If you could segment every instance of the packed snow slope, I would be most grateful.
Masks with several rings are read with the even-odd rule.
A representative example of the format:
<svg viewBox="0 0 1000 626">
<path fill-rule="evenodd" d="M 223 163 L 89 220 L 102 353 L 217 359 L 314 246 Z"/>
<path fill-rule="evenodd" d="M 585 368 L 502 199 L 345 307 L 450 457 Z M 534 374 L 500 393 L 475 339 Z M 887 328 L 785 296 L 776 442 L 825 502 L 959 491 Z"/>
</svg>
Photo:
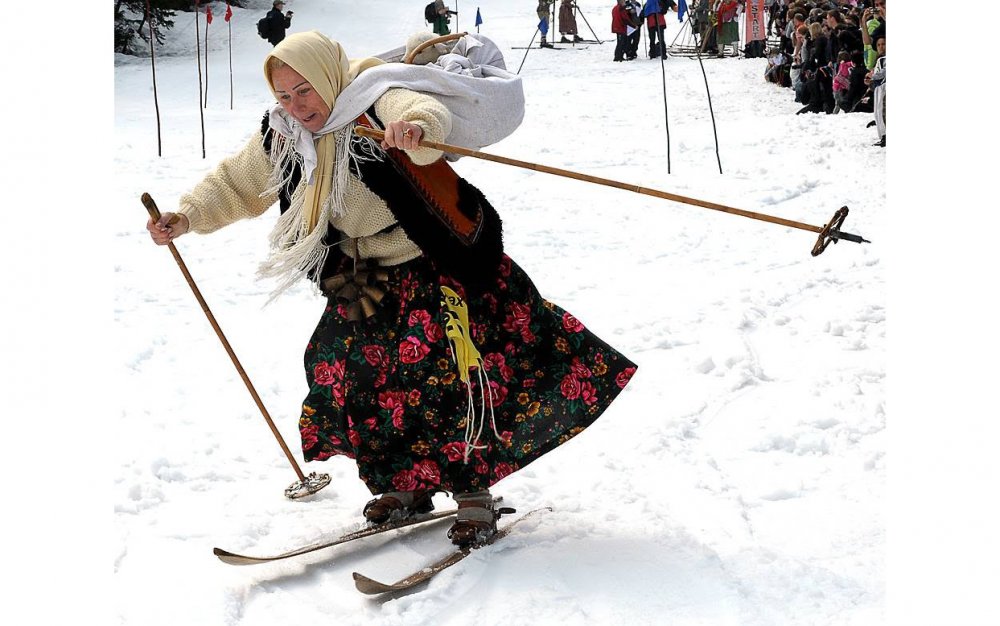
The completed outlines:
<svg viewBox="0 0 1000 626">
<path fill-rule="evenodd" d="M 113 588 L 116 623 L 131 626 L 246 626 L 282 623 L 393 624 L 811 624 L 870 624 L 882 622 L 885 591 L 886 401 L 885 150 L 874 147 L 869 115 L 797 115 L 791 92 L 763 81 L 765 59 L 704 59 L 682 57 L 614 63 L 609 1 L 580 0 L 580 35 L 605 43 L 526 51 L 537 26 L 533 2 L 459 2 L 458 29 L 472 30 L 477 6 L 484 21 L 478 30 L 496 41 L 523 80 L 527 109 L 522 127 L 487 152 L 821 226 L 843 205 L 851 210 L 844 230 L 862 234 L 871 244 L 840 242 L 813 258 L 814 233 L 466 157 L 455 168 L 488 196 L 504 218 L 506 251 L 530 273 L 543 295 L 561 305 L 640 365 L 633 383 L 604 416 L 579 437 L 494 487 L 521 512 L 547 505 L 554 509 L 409 594 L 371 599 L 355 591 L 351 571 L 391 582 L 450 551 L 445 524 L 365 541 L 274 564 L 233 568 L 216 560 L 212 547 L 265 555 L 358 527 L 367 492 L 348 458 L 302 467 L 332 475 L 332 484 L 308 500 L 287 500 L 281 492 L 296 477 L 168 251 L 149 242 L 139 195 L 148 191 L 165 212 L 222 158 L 240 147 L 273 103 L 260 72 L 269 45 L 254 30 L 268 3 L 234 11 L 231 45 L 222 2 L 210 3 L 216 17 L 202 41 L 202 81 L 209 85 L 202 129 L 193 13 L 181 14 L 154 58 L 163 154 L 159 157 L 150 58 L 115 56 L 114 82 L 113 262 L 115 411 Z M 272 285 L 255 280 L 277 208 L 257 220 L 241 222 L 209 236 L 185 235 L 176 246 L 295 457 L 301 460 L 296 423 L 305 386 L 301 355 L 324 301 L 304 283 L 264 308 Z M 401 47 L 411 33 L 426 30 L 420 2 L 288 0 L 293 32 L 317 29 L 340 41 L 352 58 Z M 687 34 L 671 14 L 666 39 L 683 44 Z"/>
</svg>

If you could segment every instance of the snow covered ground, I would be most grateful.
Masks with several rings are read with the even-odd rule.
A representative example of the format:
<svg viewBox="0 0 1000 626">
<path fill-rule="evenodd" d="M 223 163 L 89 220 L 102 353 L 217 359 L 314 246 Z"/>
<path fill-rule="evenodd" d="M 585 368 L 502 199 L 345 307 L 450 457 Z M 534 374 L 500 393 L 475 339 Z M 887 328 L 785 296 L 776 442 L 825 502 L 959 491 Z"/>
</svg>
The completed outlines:
<svg viewBox="0 0 1000 626">
<path fill-rule="evenodd" d="M 723 173 L 719 174 L 704 78 L 697 60 L 679 57 L 666 61 L 671 170 L 668 175 L 661 65 L 649 59 L 613 64 L 608 2 L 581 0 L 581 35 L 607 40 L 575 49 L 523 51 L 535 30 L 534 2 L 459 3 L 459 28 L 470 30 L 477 5 L 485 19 L 480 31 L 500 43 L 512 71 L 521 65 L 528 108 L 521 129 L 487 151 L 822 226 L 842 204 L 851 208 L 845 229 L 873 240 L 869 246 L 843 242 L 812 258 L 813 234 L 608 188 L 465 158 L 455 167 L 484 191 L 505 218 L 507 249 L 548 296 L 640 364 L 632 386 L 587 433 L 495 486 L 521 512 L 548 505 L 555 509 L 408 595 L 370 599 L 354 591 L 352 570 L 389 582 L 448 552 L 447 523 L 269 565 L 233 567 L 215 560 L 211 547 L 268 554 L 355 526 L 368 495 L 347 458 L 302 467 L 332 474 L 334 483 L 309 500 L 287 501 L 281 491 L 296 478 L 167 250 L 149 242 L 139 195 L 148 191 L 165 211 L 219 159 L 240 146 L 271 102 L 259 70 L 269 46 L 253 29 L 266 6 L 234 10 L 232 111 L 224 3 L 213 3 L 203 159 L 192 14 L 181 14 L 156 60 L 164 155 L 159 158 L 148 58 L 108 58 L 102 40 L 94 74 L 70 72 L 62 79 L 96 123 L 66 187 L 53 185 L 44 168 L 64 166 L 14 119 L 15 141 L 42 172 L 36 182 L 70 194 L 70 212 L 27 195 L 71 252 L 58 260 L 24 265 L 38 238 L 16 237 L 3 251 L 20 301 L 45 303 L 35 313 L 16 306 L 3 345 L 11 414 L 26 429 L 8 470 L 9 493 L 28 493 L 24 506 L 11 499 L 10 522 L 38 534 L 41 548 L 10 541 L 23 575 L 14 595 L 44 623 L 77 623 L 82 613 L 122 625 L 393 624 L 886 624 L 887 574 L 899 581 L 894 623 L 995 623 L 980 603 L 997 576 L 996 541 L 981 533 L 997 523 L 995 513 L 966 515 L 962 526 L 944 531 L 935 522 L 977 499 L 995 500 L 989 452 L 996 412 L 940 389 L 993 383 L 995 307 L 949 304 L 985 286 L 990 260 L 942 278 L 941 259 L 912 254 L 907 240 L 939 229 L 948 209 L 931 173 L 947 178 L 955 163 L 934 171 L 910 154 L 918 133 L 891 147 L 901 201 L 887 202 L 887 151 L 875 148 L 867 115 L 798 115 L 790 93 L 762 81 L 765 60 L 705 60 Z M 208 235 L 182 237 L 177 248 L 297 459 L 296 411 L 305 392 L 300 356 L 322 304 L 304 284 L 264 309 L 270 286 L 254 279 L 275 213 Z M 294 31 L 316 28 L 341 41 L 351 57 L 379 53 L 425 27 L 418 4 L 289 0 Z M 40 77 L 21 70 L 12 82 L 19 105 Z M 956 352 L 966 333 L 983 340 L 979 361 Z M 930 591 L 954 601 L 930 611 Z M 904 444 L 888 463 L 889 433 Z M 31 112 L 47 112 L 53 104 L 40 98 Z M 967 561 L 955 555 L 975 536 Z M 888 320 L 894 336 L 891 379 Z M 65 124 L 58 107 L 45 118 Z M 668 42 L 681 27 L 669 19 Z"/>
</svg>

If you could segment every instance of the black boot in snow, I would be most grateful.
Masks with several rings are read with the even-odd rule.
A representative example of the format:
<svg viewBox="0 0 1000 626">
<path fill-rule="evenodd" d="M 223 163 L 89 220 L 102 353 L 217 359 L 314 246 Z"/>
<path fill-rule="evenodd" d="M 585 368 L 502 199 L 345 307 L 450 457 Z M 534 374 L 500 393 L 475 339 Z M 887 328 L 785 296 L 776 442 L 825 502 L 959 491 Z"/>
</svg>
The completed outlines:
<svg viewBox="0 0 1000 626">
<path fill-rule="evenodd" d="M 367 521 L 373 524 L 382 524 L 392 520 L 403 520 L 418 514 L 429 513 L 435 508 L 432 501 L 433 491 L 414 491 L 412 492 L 387 492 L 380 497 L 369 501 L 363 509 L 363 514 Z"/>
</svg>

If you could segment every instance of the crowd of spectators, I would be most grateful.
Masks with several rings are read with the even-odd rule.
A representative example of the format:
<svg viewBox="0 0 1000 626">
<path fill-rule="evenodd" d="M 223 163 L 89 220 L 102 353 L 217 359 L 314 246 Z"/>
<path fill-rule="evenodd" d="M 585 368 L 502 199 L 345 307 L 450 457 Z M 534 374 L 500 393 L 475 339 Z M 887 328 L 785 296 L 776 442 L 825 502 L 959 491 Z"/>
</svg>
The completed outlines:
<svg viewBox="0 0 1000 626">
<path fill-rule="evenodd" d="M 860 112 L 873 113 L 879 138 L 876 145 L 885 147 L 885 66 L 886 44 L 886 0 L 773 0 L 768 8 L 774 18 L 769 21 L 769 28 L 779 39 L 777 50 L 772 50 L 764 79 L 792 90 L 794 100 L 802 105 L 798 113 L 823 113 L 830 114 Z"/>
</svg>

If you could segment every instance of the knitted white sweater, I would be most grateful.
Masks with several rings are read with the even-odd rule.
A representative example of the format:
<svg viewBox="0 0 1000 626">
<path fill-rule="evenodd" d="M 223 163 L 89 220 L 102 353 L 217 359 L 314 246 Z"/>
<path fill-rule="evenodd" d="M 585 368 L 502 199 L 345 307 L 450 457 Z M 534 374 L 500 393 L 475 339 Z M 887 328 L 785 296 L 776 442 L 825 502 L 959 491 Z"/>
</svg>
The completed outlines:
<svg viewBox="0 0 1000 626">
<path fill-rule="evenodd" d="M 225 159 L 191 191 L 180 198 L 178 212 L 188 218 L 191 231 L 202 234 L 210 233 L 236 221 L 259 216 L 277 201 L 277 194 L 259 195 L 266 189 L 273 166 L 263 147 L 261 134 L 255 132 L 240 152 Z M 359 258 L 376 259 L 380 265 L 394 265 L 416 258 L 422 252 L 399 227 L 382 234 L 376 234 L 396 221 L 386 204 L 357 178 L 351 175 L 345 194 L 346 215 L 332 218 L 331 224 L 348 238 L 340 242 L 340 249 L 349 256 L 354 256 L 354 248 L 350 238 L 358 238 Z M 448 110 L 434 97 L 400 88 L 387 90 L 375 103 L 376 116 L 385 123 L 401 120 L 419 125 L 423 131 L 423 139 L 441 143 L 451 131 L 452 119 Z M 406 152 L 416 165 L 428 165 L 442 156 L 440 151 L 426 148 Z M 304 180 L 293 192 L 293 197 L 305 192 Z"/>
</svg>

